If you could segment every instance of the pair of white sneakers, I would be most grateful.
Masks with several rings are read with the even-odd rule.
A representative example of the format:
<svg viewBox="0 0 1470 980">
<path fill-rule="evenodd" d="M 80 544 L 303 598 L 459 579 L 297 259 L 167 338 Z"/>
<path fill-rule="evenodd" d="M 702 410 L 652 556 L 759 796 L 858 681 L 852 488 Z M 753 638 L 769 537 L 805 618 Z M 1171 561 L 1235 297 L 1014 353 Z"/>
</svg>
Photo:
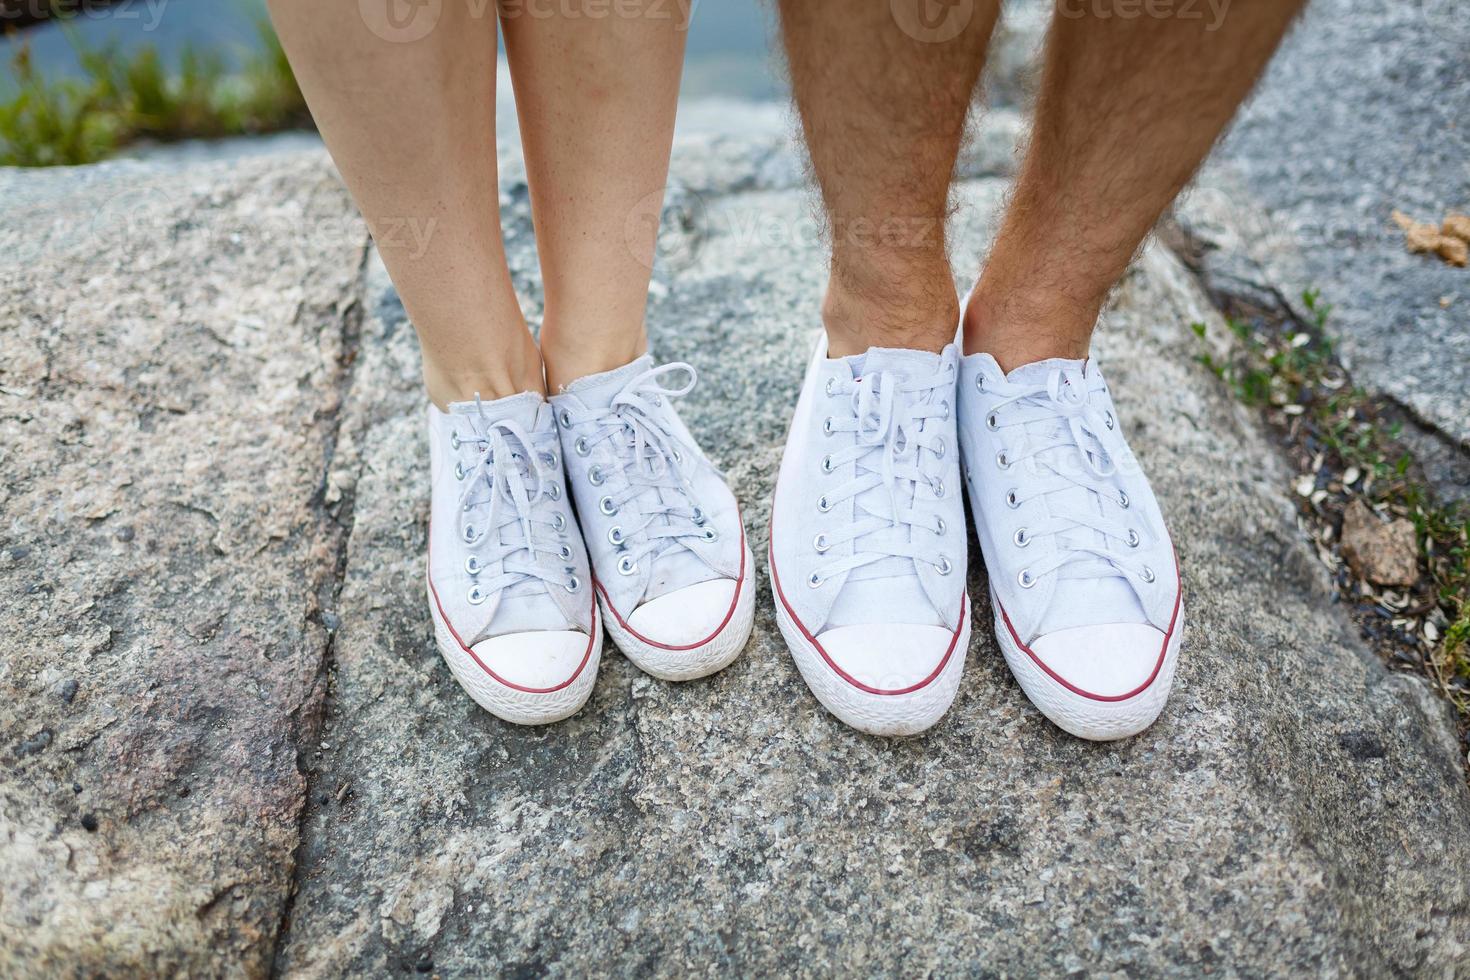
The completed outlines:
<svg viewBox="0 0 1470 980">
<path fill-rule="evenodd" d="M 605 627 L 615 643 L 641 670 L 665 680 L 687 680 L 712 674 L 735 660 L 750 635 L 754 611 L 753 565 L 736 500 L 717 470 L 699 449 L 671 403 L 694 388 L 694 368 L 682 363 L 657 367 L 645 356 L 621 368 L 582 379 L 549 400 L 536 392 L 428 409 L 432 483 L 427 591 L 438 647 L 458 681 L 478 704 L 506 721 L 522 724 L 554 723 L 579 711 L 594 689 Z M 688 380 L 681 387 L 668 387 L 668 379 L 681 374 Z"/>
<path fill-rule="evenodd" d="M 1104 379 L 1093 360 L 1045 360 L 1004 372 L 989 354 L 961 355 L 954 344 L 936 353 L 875 348 L 855 357 L 829 358 L 823 336 L 811 360 L 793 420 L 772 508 L 769 567 L 779 625 L 808 686 L 828 711 L 859 730 L 880 735 L 913 735 L 936 724 L 955 700 L 969 643 L 970 600 L 966 592 L 967 538 L 960 486 L 962 472 L 989 577 L 996 634 L 1008 664 L 1030 700 L 1059 727 L 1084 739 L 1109 740 L 1138 734 L 1158 717 L 1168 697 L 1183 630 L 1179 572 L 1174 550 L 1153 492 L 1125 440 Z"/>
</svg>

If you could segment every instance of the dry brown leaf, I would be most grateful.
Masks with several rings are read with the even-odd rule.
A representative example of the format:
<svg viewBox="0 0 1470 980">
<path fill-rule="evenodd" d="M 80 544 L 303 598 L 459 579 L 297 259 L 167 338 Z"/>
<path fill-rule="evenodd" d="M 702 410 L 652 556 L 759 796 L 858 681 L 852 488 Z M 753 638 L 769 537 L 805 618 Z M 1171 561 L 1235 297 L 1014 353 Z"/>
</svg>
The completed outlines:
<svg viewBox="0 0 1470 980">
<path fill-rule="evenodd" d="M 1451 212 L 1444 220 L 1441 230 L 1443 234 L 1470 243 L 1470 216 Z"/>
</svg>

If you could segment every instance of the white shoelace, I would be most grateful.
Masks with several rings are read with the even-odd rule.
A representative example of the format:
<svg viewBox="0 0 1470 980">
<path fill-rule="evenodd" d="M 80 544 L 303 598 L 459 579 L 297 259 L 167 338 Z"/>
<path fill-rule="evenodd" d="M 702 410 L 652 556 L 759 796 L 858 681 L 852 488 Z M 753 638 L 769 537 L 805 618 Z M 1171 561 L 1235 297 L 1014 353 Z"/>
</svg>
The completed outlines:
<svg viewBox="0 0 1470 980">
<path fill-rule="evenodd" d="M 984 390 L 1004 397 L 984 420 L 995 431 L 1018 427 L 1021 438 L 998 454 L 995 464 L 1004 472 L 1023 465 L 1028 474 L 1006 493 L 1006 504 L 1015 508 L 1036 497 L 1046 498 L 1052 518 L 1016 532 L 1014 543 L 1023 548 L 1034 539 L 1053 537 L 1056 548 L 1023 570 L 1018 578 L 1025 589 L 1050 574 L 1066 579 L 1122 578 L 1135 590 L 1155 580 L 1155 573 L 1132 554 L 1144 540 L 1141 531 L 1107 514 L 1112 509 L 1120 516 L 1132 503 L 1117 481 L 1120 461 L 1133 460 L 1111 412 L 1096 405 L 1082 372 L 1052 369 L 1043 384 L 984 379 Z"/>
<path fill-rule="evenodd" d="M 464 416 L 454 421 L 470 425 L 472 431 L 468 439 L 454 429 L 451 445 L 456 452 L 467 444 L 479 449 L 469 468 L 457 459 L 455 474 L 465 484 L 459 498 L 457 529 L 460 541 L 470 552 L 464 568 L 475 580 L 467 599 L 477 605 L 496 592 L 524 582 L 538 580 L 574 590 L 578 584 L 570 564 L 573 552 L 559 538 L 567 523 L 560 514 L 538 505 L 556 498 L 554 485 L 543 465 L 554 472 L 557 462 L 554 453 L 535 451 L 531 436 L 516 421 L 492 421 L 481 411 L 478 417 Z"/>
<path fill-rule="evenodd" d="M 588 457 L 597 444 L 605 441 L 614 443 L 623 477 L 622 485 L 608 491 L 599 499 L 598 508 L 609 517 L 628 511 L 625 522 L 610 528 L 611 541 L 622 552 L 617 569 L 624 574 L 633 574 L 645 557 L 654 560 L 672 550 L 686 547 L 687 539 L 715 540 L 716 533 L 695 499 L 690 475 L 698 452 L 684 441 L 665 409 L 665 400 L 686 396 L 696 386 L 697 374 L 691 364 L 676 362 L 656 367 L 631 379 L 604 409 L 579 412 L 567 411 L 564 420 L 576 427 L 593 421 L 597 426 L 593 434 L 579 437 L 574 444 L 577 454 Z M 678 387 L 666 387 L 661 380 L 665 375 L 682 371 L 688 373 L 688 383 Z M 595 465 L 588 472 L 589 482 L 601 488 L 611 476 Z"/>
<path fill-rule="evenodd" d="M 831 472 L 855 462 L 855 477 L 821 495 L 816 506 L 825 512 L 848 498 L 857 498 L 854 521 L 838 530 L 818 534 L 812 545 L 821 554 L 852 541 L 853 553 L 820 565 L 808 581 L 814 587 L 837 575 L 891 558 L 928 562 L 945 575 L 954 566 L 934 546 L 946 530 L 943 519 L 916 506 L 918 485 L 925 484 L 937 498 L 947 492 L 940 477 L 926 471 L 949 450 L 939 434 L 924 431 L 924 420 L 949 417 L 949 400 L 926 398 L 927 392 L 954 387 L 954 367 L 947 367 L 935 374 L 906 382 L 892 372 L 872 372 L 859 379 L 829 381 L 828 393 L 850 395 L 851 414 L 825 418 L 822 431 L 830 438 L 849 433 L 853 443 L 821 458 L 823 472 Z M 874 508 L 864 494 L 881 487 L 887 506 Z"/>
</svg>

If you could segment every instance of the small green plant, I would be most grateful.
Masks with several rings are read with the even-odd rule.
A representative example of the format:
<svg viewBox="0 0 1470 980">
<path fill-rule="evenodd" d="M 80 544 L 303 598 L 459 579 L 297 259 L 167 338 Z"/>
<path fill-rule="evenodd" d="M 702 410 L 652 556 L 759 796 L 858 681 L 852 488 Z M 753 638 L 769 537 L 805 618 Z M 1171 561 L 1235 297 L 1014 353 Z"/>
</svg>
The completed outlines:
<svg viewBox="0 0 1470 980">
<path fill-rule="evenodd" d="M 85 164 L 101 159 L 127 144 L 141 140 L 170 141 L 268 132 L 309 125 L 305 104 L 282 49 L 267 21 L 257 22 L 261 45 L 232 76 L 220 56 L 186 46 L 171 69 L 151 46 L 124 55 L 115 44 L 90 48 L 63 24 L 83 70 L 83 79 L 47 80 L 35 68 L 27 45 L 18 41 L 10 61 L 18 90 L 8 101 L 0 101 L 0 165 L 43 166 Z"/>
<path fill-rule="evenodd" d="M 1384 419 L 1369 394 L 1351 385 L 1338 361 L 1326 328 L 1331 311 L 1316 289 L 1302 294 L 1306 322 L 1287 317 L 1279 321 L 1227 319 L 1228 328 L 1236 340 L 1231 357 L 1223 359 L 1206 352 L 1197 358 L 1243 402 L 1266 411 L 1268 420 L 1294 444 L 1311 449 L 1301 455 L 1341 476 L 1339 505 L 1355 496 L 1409 518 L 1415 526 L 1432 609 L 1426 617 L 1425 639 L 1431 649 L 1427 662 L 1440 685 L 1460 709 L 1463 721 L 1470 725 L 1470 507 L 1438 502 L 1432 490 L 1418 478 L 1414 457 L 1399 444 L 1400 424 Z M 1202 341 L 1208 333 L 1205 323 L 1195 322 L 1190 327 Z M 1438 620 L 1446 624 L 1443 629 L 1431 625 Z"/>
</svg>

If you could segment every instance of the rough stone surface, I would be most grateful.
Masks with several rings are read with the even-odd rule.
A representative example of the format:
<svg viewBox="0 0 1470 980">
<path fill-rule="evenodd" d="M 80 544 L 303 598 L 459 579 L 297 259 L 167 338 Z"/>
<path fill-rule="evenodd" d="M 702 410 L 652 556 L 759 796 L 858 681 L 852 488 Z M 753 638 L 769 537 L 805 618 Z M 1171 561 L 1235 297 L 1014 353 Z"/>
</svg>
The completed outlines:
<svg viewBox="0 0 1470 980">
<path fill-rule="evenodd" d="M 1402 518 L 1384 522 L 1360 499 L 1355 498 L 1344 514 L 1340 537 L 1340 546 L 1343 557 L 1355 574 L 1372 583 L 1380 585 L 1412 586 L 1419 578 L 1416 530 L 1412 522 Z"/>
<path fill-rule="evenodd" d="M 129 164 L 0 176 L 0 473 L 0 938 L 0 975 L 260 975 L 268 968 L 288 886 L 306 785 L 297 756 L 317 723 L 326 635 L 317 600 L 335 591 L 335 552 L 342 533 L 320 504 L 323 462 L 330 449 L 348 345 L 345 329 L 367 239 L 336 179 L 319 156 L 170 171 Z"/>
<path fill-rule="evenodd" d="M 1291 300 L 1306 286 L 1318 287 L 1336 308 L 1332 323 L 1358 383 L 1401 404 L 1463 450 L 1470 450 L 1470 403 L 1462 396 L 1470 379 L 1470 273 L 1434 256 L 1410 254 L 1393 216 L 1395 209 L 1436 224 L 1448 212 L 1470 209 L 1470 19 L 1462 4 L 1449 0 L 1313 0 L 1226 140 L 1203 184 L 1271 215 L 1271 237 L 1253 236 L 1277 251 L 1262 264 L 1266 279 Z"/>
<path fill-rule="evenodd" d="M 1086 745 L 1058 732 L 1025 702 L 993 645 L 978 560 L 970 581 L 979 623 L 956 709 L 928 736 L 908 741 L 863 737 L 829 718 L 809 695 L 780 643 L 763 578 L 757 631 L 743 659 L 711 680 L 676 687 L 646 679 L 610 650 L 591 704 L 566 724 L 528 731 L 499 723 L 462 696 L 435 651 L 422 592 L 426 484 L 416 345 L 399 303 L 353 233 L 316 241 L 302 230 L 357 227 L 323 157 L 314 154 L 152 173 L 164 196 L 129 211 L 135 246 L 118 255 L 88 242 L 36 250 L 32 273 L 0 279 L 4 464 L 0 726 L 14 756 L 0 773 L 0 971 L 338 974 L 649 973 L 1456 973 L 1470 964 L 1470 802 L 1445 711 L 1418 681 L 1388 674 L 1358 640 L 1294 526 L 1283 473 L 1252 420 L 1198 363 L 1190 322 L 1215 316 L 1174 258 L 1151 247 L 1122 286 L 1098 340 L 1135 447 L 1154 475 L 1183 559 L 1191 620 L 1175 698 L 1154 730 L 1122 745 Z M 683 413 L 735 482 L 757 553 L 764 552 L 770 486 L 816 318 L 825 264 L 803 190 L 747 188 L 733 148 L 719 168 L 686 144 L 675 176 L 703 190 L 667 223 L 649 321 L 656 353 L 693 362 L 704 378 Z M 67 228 L 59 209 L 106 214 L 105 171 L 4 176 L 7 228 Z M 975 268 L 1006 187 L 993 178 L 965 184 L 955 230 L 957 268 Z M 539 307 L 524 186 L 505 186 L 510 253 L 528 313 Z M 140 186 L 142 170 L 116 174 L 119 188 Z"/>
</svg>

